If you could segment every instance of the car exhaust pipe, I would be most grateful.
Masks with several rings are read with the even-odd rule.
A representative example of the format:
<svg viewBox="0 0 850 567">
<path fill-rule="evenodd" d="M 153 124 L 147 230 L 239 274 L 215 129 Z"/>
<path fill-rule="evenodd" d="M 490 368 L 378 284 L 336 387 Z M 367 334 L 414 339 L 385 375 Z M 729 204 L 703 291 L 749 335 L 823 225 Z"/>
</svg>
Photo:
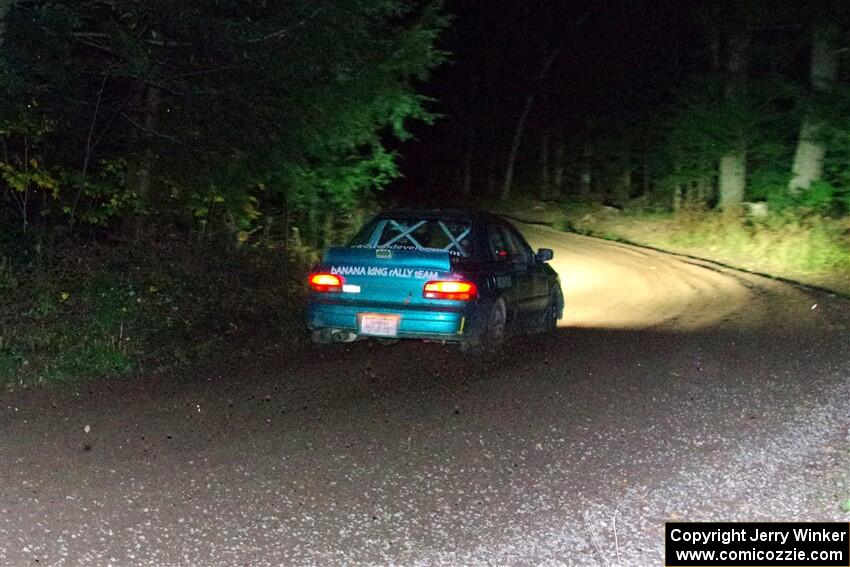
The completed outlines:
<svg viewBox="0 0 850 567">
<path fill-rule="evenodd" d="M 351 332 L 345 331 L 338 331 L 333 333 L 332 338 L 334 342 L 339 343 L 349 343 L 354 342 L 357 338 L 357 334 Z"/>
</svg>

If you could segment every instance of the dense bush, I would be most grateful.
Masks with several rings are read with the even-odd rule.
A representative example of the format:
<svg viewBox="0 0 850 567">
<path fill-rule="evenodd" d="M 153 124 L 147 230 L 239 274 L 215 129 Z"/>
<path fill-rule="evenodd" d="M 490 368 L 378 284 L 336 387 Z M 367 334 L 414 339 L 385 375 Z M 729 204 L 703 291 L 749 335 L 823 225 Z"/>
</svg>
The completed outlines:
<svg viewBox="0 0 850 567">
<path fill-rule="evenodd" d="M 133 371 L 150 371 L 187 362 L 202 363 L 214 361 L 225 345 L 234 349 L 250 344 L 253 353 L 281 347 L 290 349 L 302 336 L 297 298 L 302 288 L 289 282 L 302 279 L 305 258 L 294 253 L 288 262 L 279 248 L 257 248 L 249 251 L 217 249 L 191 241 L 171 231 L 162 230 L 145 240 L 131 242 L 51 237 L 49 232 L 4 232 L 0 250 L 0 384 L 26 384 L 123 374 Z"/>
</svg>

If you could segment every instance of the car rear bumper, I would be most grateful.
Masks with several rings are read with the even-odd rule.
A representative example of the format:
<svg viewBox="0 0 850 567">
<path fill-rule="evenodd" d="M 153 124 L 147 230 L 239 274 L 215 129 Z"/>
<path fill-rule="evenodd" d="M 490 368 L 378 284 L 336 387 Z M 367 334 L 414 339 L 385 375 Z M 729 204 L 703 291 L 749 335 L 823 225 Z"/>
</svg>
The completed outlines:
<svg viewBox="0 0 850 567">
<path fill-rule="evenodd" d="M 385 314 L 400 316 L 397 338 L 412 338 L 442 340 L 460 340 L 466 324 L 467 309 L 450 308 L 446 309 L 434 308 L 401 309 L 377 305 L 358 305 L 317 302 L 312 302 L 307 306 L 306 321 L 307 327 L 311 330 L 321 330 L 325 329 L 347 331 L 360 335 L 359 314 Z"/>
</svg>

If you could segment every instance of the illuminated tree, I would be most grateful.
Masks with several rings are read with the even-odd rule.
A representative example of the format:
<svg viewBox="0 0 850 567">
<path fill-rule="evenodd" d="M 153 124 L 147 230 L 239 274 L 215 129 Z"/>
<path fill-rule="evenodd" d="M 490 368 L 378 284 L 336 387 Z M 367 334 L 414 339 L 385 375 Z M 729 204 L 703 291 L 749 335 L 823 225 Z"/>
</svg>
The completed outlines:
<svg viewBox="0 0 850 567">
<path fill-rule="evenodd" d="M 811 188 L 812 183 L 820 180 L 823 173 L 824 158 L 826 153 L 823 120 L 810 110 L 803 120 L 793 165 L 793 175 L 788 188 L 794 194 Z M 839 32 L 834 24 L 829 23 L 820 25 L 813 33 L 811 49 L 810 77 L 811 89 L 817 96 L 829 95 L 835 85 L 838 66 L 838 48 L 836 44 Z"/>
</svg>

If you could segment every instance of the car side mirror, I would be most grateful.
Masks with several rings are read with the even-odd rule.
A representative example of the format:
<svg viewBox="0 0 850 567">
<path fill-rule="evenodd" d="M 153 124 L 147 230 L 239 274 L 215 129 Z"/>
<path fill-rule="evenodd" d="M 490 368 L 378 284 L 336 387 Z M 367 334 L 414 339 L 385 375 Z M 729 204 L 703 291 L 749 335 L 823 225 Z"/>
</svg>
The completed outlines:
<svg viewBox="0 0 850 567">
<path fill-rule="evenodd" d="M 555 253 L 551 249 L 541 248 L 536 252 L 536 257 L 539 262 L 547 262 L 553 259 Z"/>
</svg>

